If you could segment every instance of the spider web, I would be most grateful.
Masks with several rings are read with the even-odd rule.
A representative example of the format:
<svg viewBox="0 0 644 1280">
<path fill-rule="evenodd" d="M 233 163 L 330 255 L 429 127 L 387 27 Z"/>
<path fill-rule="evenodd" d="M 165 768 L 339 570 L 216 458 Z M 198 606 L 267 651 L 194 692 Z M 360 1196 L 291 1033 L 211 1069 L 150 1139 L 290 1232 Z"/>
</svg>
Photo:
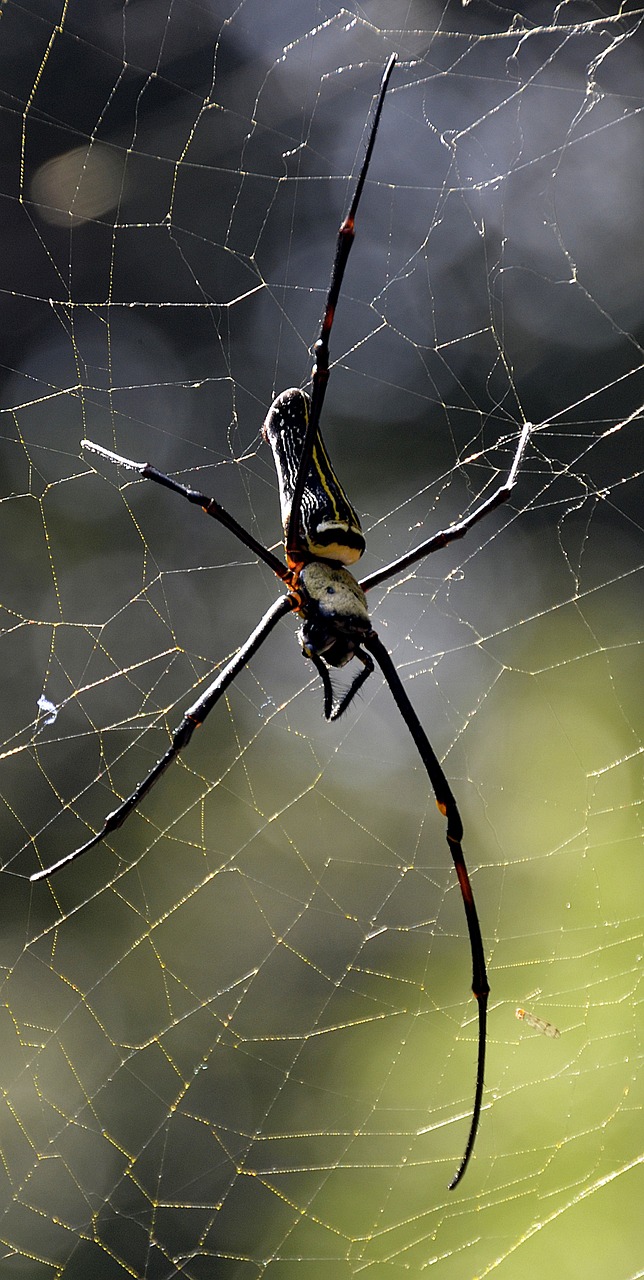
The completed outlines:
<svg viewBox="0 0 644 1280">
<path fill-rule="evenodd" d="M 641 566 L 644 56 L 641 9 L 634 5 L 297 4 L 8 0 L 1 6 L 2 200 L 2 829 L 1 1276 L 290 1278 L 438 1276 L 641 1277 L 636 1224 L 642 1201 L 639 1007 L 642 711 L 637 568 Z M 258 428 L 275 393 L 307 378 L 336 238 L 381 70 L 392 49 L 398 53 L 334 331 L 324 433 L 339 473 L 365 522 L 367 574 L 473 507 L 507 469 L 524 418 L 536 424 L 512 501 L 456 544 L 369 595 L 375 625 L 391 651 L 458 798 L 493 990 L 484 1110 L 474 1160 L 456 1193 L 445 1190 L 463 1151 L 473 1095 L 477 1019 L 462 904 L 427 780 L 386 689 L 375 675 L 342 721 L 324 724 L 319 685 L 298 653 L 292 620 L 282 623 L 172 770 L 120 832 L 52 882 L 31 886 L 28 875 L 81 843 L 150 768 L 204 678 L 234 653 L 279 589 L 268 571 L 197 511 L 80 453 L 81 436 L 146 460 L 214 494 L 269 546 L 280 545 L 276 479 Z M 517 1005 L 559 1027 L 556 1040 L 515 1019 Z"/>
</svg>

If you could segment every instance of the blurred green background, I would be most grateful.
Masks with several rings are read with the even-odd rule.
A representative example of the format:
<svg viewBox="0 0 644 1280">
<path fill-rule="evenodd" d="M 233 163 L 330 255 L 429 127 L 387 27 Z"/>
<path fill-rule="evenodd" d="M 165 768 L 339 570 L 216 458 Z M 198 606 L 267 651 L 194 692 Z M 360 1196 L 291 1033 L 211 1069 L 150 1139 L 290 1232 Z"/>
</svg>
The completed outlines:
<svg viewBox="0 0 644 1280">
<path fill-rule="evenodd" d="M 581 3 L 567 29 L 557 7 L 393 5 L 98 3 L 40 3 L 2 7 L 2 565 L 2 976 L 0 1276 L 314 1279 L 355 1276 L 530 1277 L 631 1277 L 642 1265 L 636 1226 L 642 1197 L 639 984 L 641 965 L 641 439 L 643 302 L 642 41 L 637 20 Z M 324 437 L 367 531 L 366 574 L 473 507 L 508 467 L 522 420 L 537 424 L 512 500 L 460 543 L 370 595 L 374 623 L 396 661 L 459 801 L 492 987 L 485 1103 L 474 1159 L 460 1188 L 446 1192 L 468 1135 L 477 1024 L 463 906 L 427 780 L 386 688 L 376 676 L 340 723 L 324 724 L 319 684 L 298 653 L 292 620 L 282 624 L 157 789 L 115 837 L 48 884 L 30 885 L 28 875 L 81 843 L 154 763 L 201 680 L 233 653 L 279 590 L 269 573 L 198 512 L 80 452 L 82 435 L 167 470 L 219 497 L 267 546 L 280 546 L 277 482 L 259 428 L 274 394 L 307 378 L 335 244 L 383 64 L 398 53 L 334 332 Z M 514 1017 L 518 1005 L 557 1024 L 559 1039 L 545 1038 Z"/>
</svg>

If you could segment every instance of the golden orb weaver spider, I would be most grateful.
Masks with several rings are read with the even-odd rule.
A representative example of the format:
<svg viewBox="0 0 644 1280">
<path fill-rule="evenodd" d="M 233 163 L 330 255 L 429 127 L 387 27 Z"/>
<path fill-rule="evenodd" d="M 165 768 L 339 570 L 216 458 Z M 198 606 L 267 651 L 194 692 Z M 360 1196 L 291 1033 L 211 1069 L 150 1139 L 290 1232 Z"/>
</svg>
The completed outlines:
<svg viewBox="0 0 644 1280">
<path fill-rule="evenodd" d="M 478 1046 L 474 1102 L 466 1147 L 449 1189 L 457 1187 L 467 1167 L 478 1130 L 484 1082 L 488 983 L 479 921 L 461 845 L 463 828 L 454 796 L 388 652 L 371 625 L 364 593 L 460 537 L 510 496 L 530 431 L 529 423 L 523 427 L 506 481 L 468 516 L 438 533 L 358 583 L 346 566 L 359 560 L 365 545 L 360 522 L 332 468 L 320 432 L 320 419 L 329 373 L 329 340 L 345 269 L 354 237 L 355 218 L 368 170 L 387 88 L 397 56 L 392 55 L 384 71 L 365 153 L 350 207 L 338 231 L 334 263 L 319 335 L 315 345 L 310 395 L 295 387 L 278 395 L 263 424 L 263 437 L 271 445 L 278 478 L 286 557 L 286 566 L 237 522 L 215 499 L 181 484 L 149 464 L 132 461 L 84 439 L 83 448 L 172 490 L 218 520 L 263 561 L 287 587 L 287 593 L 271 606 L 241 648 L 184 714 L 164 755 L 133 791 L 106 819 L 101 829 L 79 848 L 31 876 L 33 882 L 49 877 L 91 849 L 122 825 L 183 748 L 283 616 L 294 611 L 304 620 L 299 633 L 304 656 L 312 661 L 323 682 L 325 719 L 334 720 L 343 714 L 378 663 L 430 779 L 438 808 L 447 821 L 446 837 L 461 891 L 470 941 L 473 976 L 471 986 L 478 1003 Z M 345 665 L 355 657 L 362 665 L 344 695 L 335 702 L 328 669 Z"/>
</svg>

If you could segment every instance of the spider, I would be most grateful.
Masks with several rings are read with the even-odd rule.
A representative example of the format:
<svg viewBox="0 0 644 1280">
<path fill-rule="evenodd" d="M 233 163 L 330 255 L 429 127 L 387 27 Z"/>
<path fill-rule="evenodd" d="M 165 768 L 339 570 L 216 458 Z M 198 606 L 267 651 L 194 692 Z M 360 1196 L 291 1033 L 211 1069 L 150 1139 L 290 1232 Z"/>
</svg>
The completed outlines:
<svg viewBox="0 0 644 1280">
<path fill-rule="evenodd" d="M 80 847 L 30 877 L 34 882 L 51 876 L 91 849 L 121 826 L 181 751 L 284 615 L 295 612 L 303 621 L 298 635 L 304 656 L 312 662 L 322 681 L 325 718 L 332 722 L 344 714 L 377 662 L 427 772 L 439 810 L 446 820 L 446 835 L 464 905 L 472 959 L 472 989 L 478 1004 L 478 1044 L 474 1100 L 468 1136 L 461 1161 L 449 1186 L 454 1190 L 466 1171 L 476 1138 L 483 1096 L 489 987 L 479 921 L 461 844 L 463 829 L 455 798 L 390 656 L 370 622 L 365 592 L 397 575 L 432 552 L 462 537 L 471 527 L 510 497 L 531 428 L 524 425 L 506 481 L 464 519 L 437 533 L 412 550 L 358 582 L 347 567 L 359 559 L 366 545 L 357 515 L 334 472 L 318 428 L 329 375 L 329 341 L 345 269 L 354 237 L 354 223 L 372 154 L 385 96 L 396 58 L 393 54 L 384 69 L 363 161 L 349 210 L 339 229 L 331 278 L 318 338 L 315 344 L 310 395 L 297 387 L 281 392 L 270 408 L 261 431 L 272 450 L 278 478 L 286 564 L 255 539 L 215 499 L 182 484 L 148 464 L 130 460 L 83 439 L 83 448 L 161 485 L 202 508 L 256 554 L 286 586 L 288 592 L 271 605 L 244 644 L 184 714 L 165 753 L 133 791 L 105 820 L 101 829 Z M 329 672 L 355 659 L 360 665 L 346 692 L 336 700 Z"/>
</svg>

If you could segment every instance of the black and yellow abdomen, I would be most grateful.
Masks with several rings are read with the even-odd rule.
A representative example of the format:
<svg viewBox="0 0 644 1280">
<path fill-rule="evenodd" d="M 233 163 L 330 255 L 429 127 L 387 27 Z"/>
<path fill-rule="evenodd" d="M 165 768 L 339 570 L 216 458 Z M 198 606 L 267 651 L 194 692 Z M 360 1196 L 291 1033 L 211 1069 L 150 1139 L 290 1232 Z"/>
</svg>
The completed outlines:
<svg viewBox="0 0 644 1280">
<path fill-rule="evenodd" d="M 304 486 L 297 537 L 300 548 L 309 557 L 348 565 L 357 561 L 366 547 L 359 519 L 333 469 L 318 428 L 315 440 L 310 468 Z M 279 395 L 270 408 L 262 428 L 263 437 L 271 446 L 278 478 L 282 521 L 285 537 L 288 533 L 293 493 L 310 411 L 310 396 L 299 388 L 292 388 Z"/>
</svg>

